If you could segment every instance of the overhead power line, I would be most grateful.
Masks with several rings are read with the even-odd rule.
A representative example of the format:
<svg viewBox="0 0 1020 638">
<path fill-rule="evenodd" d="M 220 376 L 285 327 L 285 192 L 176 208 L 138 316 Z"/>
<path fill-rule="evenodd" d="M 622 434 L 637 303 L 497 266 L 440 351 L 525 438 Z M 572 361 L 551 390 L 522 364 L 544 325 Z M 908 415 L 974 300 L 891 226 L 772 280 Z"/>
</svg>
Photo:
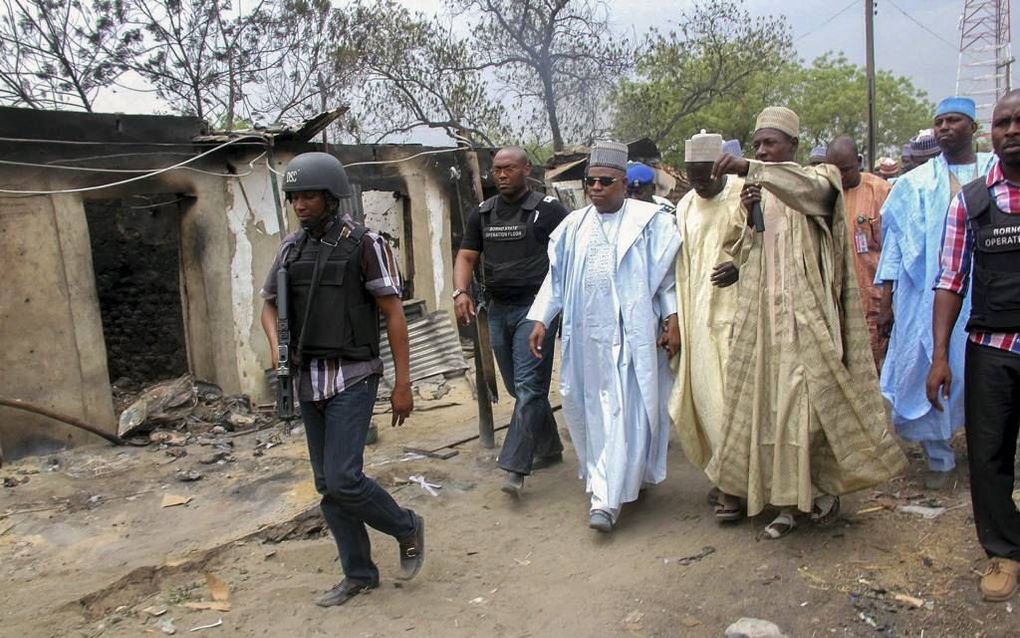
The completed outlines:
<svg viewBox="0 0 1020 638">
<path fill-rule="evenodd" d="M 827 19 L 795 40 L 795 44 L 814 34 L 861 2 L 863 0 L 851 0 L 851 2 Z"/>
<path fill-rule="evenodd" d="M 896 4 L 893 0 L 884 0 L 887 2 L 894 8 L 916 25 L 937 39 L 951 47 L 955 50 L 959 44 L 951 42 L 932 30 L 922 22 L 918 20 Z"/>
</svg>

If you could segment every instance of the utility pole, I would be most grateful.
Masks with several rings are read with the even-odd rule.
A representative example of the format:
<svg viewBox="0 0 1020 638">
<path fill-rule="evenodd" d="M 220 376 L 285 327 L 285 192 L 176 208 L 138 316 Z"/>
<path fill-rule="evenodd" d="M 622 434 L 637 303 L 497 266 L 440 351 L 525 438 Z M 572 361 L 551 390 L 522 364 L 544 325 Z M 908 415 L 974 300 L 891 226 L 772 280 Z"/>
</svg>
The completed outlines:
<svg viewBox="0 0 1020 638">
<path fill-rule="evenodd" d="M 868 132 L 867 145 L 867 167 L 869 171 L 873 170 L 876 161 L 875 110 L 875 71 L 874 48 L 874 34 L 875 0 L 865 0 L 866 46 L 867 103 L 867 128 Z"/>
</svg>

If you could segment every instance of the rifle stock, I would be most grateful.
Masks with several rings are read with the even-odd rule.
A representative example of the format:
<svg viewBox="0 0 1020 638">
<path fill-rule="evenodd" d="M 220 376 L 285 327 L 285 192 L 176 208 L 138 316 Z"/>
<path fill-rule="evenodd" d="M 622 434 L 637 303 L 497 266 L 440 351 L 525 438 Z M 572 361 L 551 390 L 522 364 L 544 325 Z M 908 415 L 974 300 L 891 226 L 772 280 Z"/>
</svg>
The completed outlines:
<svg viewBox="0 0 1020 638">
<path fill-rule="evenodd" d="M 277 273 L 277 309 L 278 313 L 277 322 L 278 352 L 277 375 L 277 414 L 280 419 L 289 420 L 295 418 L 294 398 L 290 365 L 289 297 L 288 288 L 289 282 L 287 268 L 282 266 Z"/>
</svg>

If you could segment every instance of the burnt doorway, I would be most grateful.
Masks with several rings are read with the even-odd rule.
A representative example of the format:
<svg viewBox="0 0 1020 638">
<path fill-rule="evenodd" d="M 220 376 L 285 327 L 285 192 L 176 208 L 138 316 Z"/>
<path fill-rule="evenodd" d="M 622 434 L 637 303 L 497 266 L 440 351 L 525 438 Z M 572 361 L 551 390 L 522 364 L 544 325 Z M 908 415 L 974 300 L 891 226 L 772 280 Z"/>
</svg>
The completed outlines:
<svg viewBox="0 0 1020 638">
<path fill-rule="evenodd" d="M 110 378 L 117 385 L 129 387 L 182 375 L 189 371 L 181 290 L 180 226 L 183 197 L 172 192 L 119 199 L 86 201 L 85 205 Z"/>
</svg>

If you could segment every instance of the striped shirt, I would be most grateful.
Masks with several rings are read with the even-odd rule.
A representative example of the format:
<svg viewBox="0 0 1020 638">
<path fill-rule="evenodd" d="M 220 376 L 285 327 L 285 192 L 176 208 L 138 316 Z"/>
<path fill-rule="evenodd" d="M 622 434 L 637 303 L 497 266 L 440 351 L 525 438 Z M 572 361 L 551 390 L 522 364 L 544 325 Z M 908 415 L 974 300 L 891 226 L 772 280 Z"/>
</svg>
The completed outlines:
<svg viewBox="0 0 1020 638">
<path fill-rule="evenodd" d="M 969 223 L 965 200 L 962 191 L 951 203 L 945 225 L 940 253 L 940 268 L 933 288 L 947 290 L 962 296 L 967 295 L 974 243 L 973 232 Z M 1008 183 L 996 158 L 987 176 L 986 183 L 1000 210 L 1011 215 L 1020 215 L 1020 185 Z M 1020 354 L 1020 333 L 993 333 L 973 331 L 968 334 L 971 342 Z"/>
<path fill-rule="evenodd" d="M 379 357 L 365 361 L 352 361 L 335 358 L 313 358 L 300 368 L 297 373 L 298 400 L 303 401 L 325 401 L 339 394 L 349 387 L 369 377 L 383 372 L 383 361 Z M 375 297 L 381 297 L 401 294 L 401 281 L 399 271 L 389 246 L 384 239 L 370 230 L 361 239 L 361 252 L 363 283 L 365 289 Z M 302 228 L 286 237 L 281 243 L 260 293 L 263 298 L 274 303 L 277 295 L 276 275 L 291 249 L 300 242 L 306 233 Z M 349 236 L 355 224 L 348 214 L 341 219 L 344 226 L 340 233 L 340 239 Z M 308 241 L 319 241 L 310 236 Z"/>
</svg>

